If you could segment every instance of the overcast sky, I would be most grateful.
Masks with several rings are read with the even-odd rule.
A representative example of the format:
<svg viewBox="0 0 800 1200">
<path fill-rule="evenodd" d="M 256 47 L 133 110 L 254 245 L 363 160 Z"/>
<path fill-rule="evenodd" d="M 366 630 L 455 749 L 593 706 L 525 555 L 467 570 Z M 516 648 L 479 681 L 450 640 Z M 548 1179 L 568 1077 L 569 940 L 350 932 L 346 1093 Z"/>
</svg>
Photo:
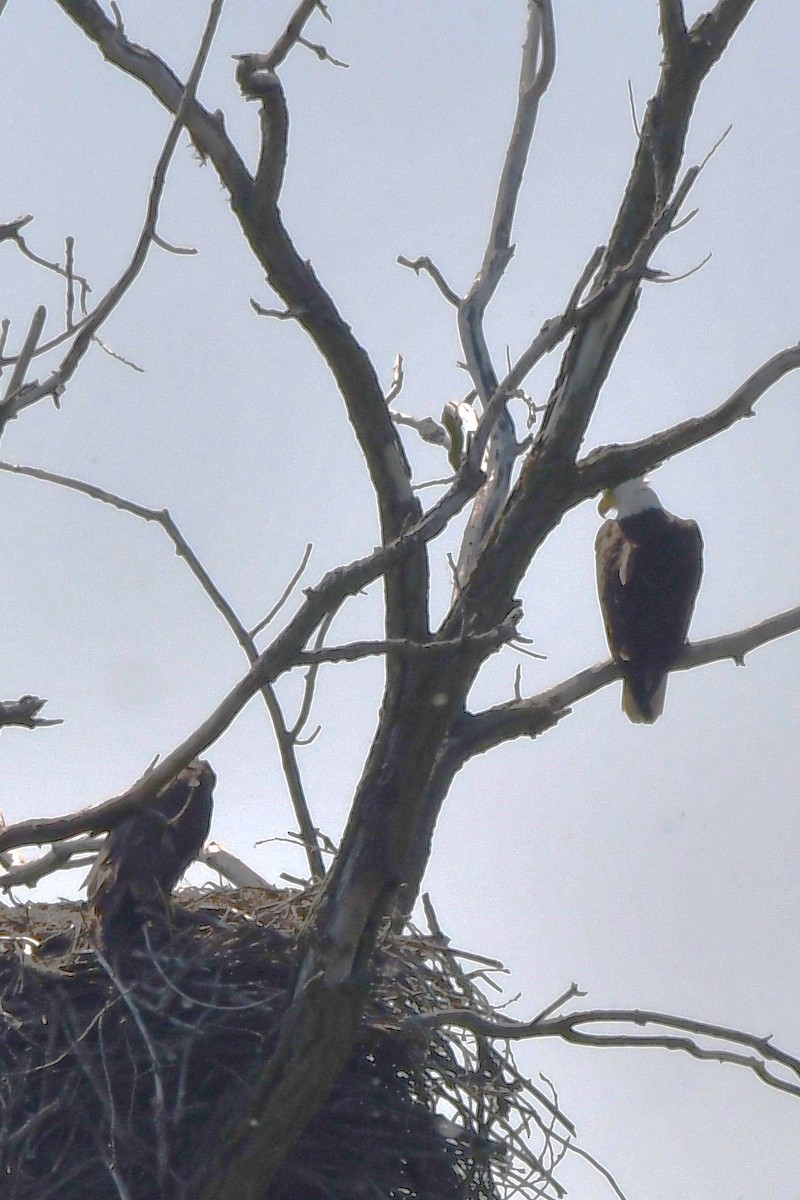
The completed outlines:
<svg viewBox="0 0 800 1200">
<path fill-rule="evenodd" d="M 518 742 L 472 763 L 458 777 L 440 822 L 426 884 L 453 943 L 503 959 L 517 1016 L 532 1015 L 576 980 L 591 1006 L 656 1008 L 765 1034 L 800 1055 L 798 676 L 800 636 L 755 651 L 744 670 L 726 662 L 673 677 L 663 718 L 652 728 L 631 726 L 620 713 L 618 684 L 577 705 L 572 716 L 535 743 Z M 335 384 L 298 327 L 255 317 L 248 301 L 274 304 L 212 170 L 183 141 L 170 169 L 159 231 L 171 242 L 198 248 L 191 259 L 153 250 L 141 277 L 102 334 L 114 351 L 144 368 L 138 374 L 94 348 L 56 410 L 47 402 L 25 412 L 7 430 L 0 456 L 86 479 L 150 506 L 168 508 L 244 621 L 253 625 L 279 596 L 309 541 L 315 545 L 306 584 L 377 544 L 375 505 Z M 466 390 L 452 312 L 430 282 L 396 266 L 396 255 L 429 254 L 462 293 L 480 264 L 513 108 L 525 14 L 524 0 L 329 0 L 332 27 L 317 17 L 308 32 L 351 66 L 341 71 L 297 49 L 282 70 L 291 114 L 289 162 L 281 207 L 288 228 L 389 386 L 395 354 L 406 356 L 402 411 L 434 416 Z M 7 820 L 71 811 L 121 791 L 194 728 L 245 669 L 235 641 L 158 528 L 41 483 L 1 474 L 2 698 L 36 692 L 65 723 L 54 730 L 3 732 L 0 804 Z M 704 268 L 681 283 L 649 287 L 601 398 L 586 445 L 637 437 L 717 405 L 766 358 L 800 339 L 798 10 L 760 0 L 700 94 L 686 160 L 695 164 L 734 125 L 692 193 L 700 214 L 659 248 L 654 265 L 679 275 L 712 253 Z M 97 298 L 125 267 L 142 224 L 149 183 L 169 122 L 147 91 L 110 68 L 51 0 L 11 0 L 0 21 L 0 100 L 4 165 L 0 222 L 31 212 L 28 242 L 39 255 L 61 260 L 67 234 Z M 520 1063 L 551 1078 L 585 1148 L 612 1170 L 630 1200 L 800 1200 L 800 1101 L 768 1090 L 746 1071 L 653 1051 L 591 1051 L 541 1043 L 520 1049 Z M 656 0 L 580 4 L 556 3 L 559 67 L 541 114 L 515 226 L 516 255 L 486 322 L 497 363 L 517 355 L 564 302 L 592 249 L 607 238 L 636 147 L 627 84 L 641 113 L 660 65 Z M 800 448 L 800 376 L 789 376 L 760 401 L 757 416 L 667 465 L 652 479 L 666 507 L 700 522 L 707 566 L 691 634 L 699 638 L 730 631 L 800 603 L 797 461 Z M 546 544 L 521 588 L 525 630 L 546 662 L 497 654 L 476 688 L 475 707 L 510 698 L 517 664 L 529 695 L 606 656 L 592 565 L 598 514 L 590 502 L 568 516 Z M 263 706 L 256 699 L 209 755 L 219 778 L 213 835 L 268 877 L 303 872 L 303 858 L 281 839 L 294 824 Z M 323 670 L 312 723 L 323 727 L 300 761 L 316 824 L 338 839 L 375 724 L 381 667 L 366 663 Z M 258 147 L 257 106 L 242 103 L 229 55 L 267 48 L 295 4 L 229 0 L 200 92 L 252 163 Z M 185 77 L 206 20 L 203 3 L 127 0 L 123 7 L 129 37 L 154 49 Z M 17 350 L 37 303 L 48 305 L 48 334 L 59 331 L 64 301 L 57 282 L 2 244 L 2 306 Z M 333 640 L 380 635 L 376 588 L 337 619 Z M 431 547 L 435 614 L 446 607 L 457 529 Z M 608 1184 L 576 1158 L 559 1172 L 575 1200 L 608 1198 Z M 447 474 L 445 456 L 408 439 L 418 482 Z M 559 363 L 551 354 L 528 381 L 535 398 L 544 400 Z M 64 874 L 47 894 L 74 894 L 80 877 Z M 300 692 L 292 682 L 282 692 L 290 713 Z"/>
</svg>

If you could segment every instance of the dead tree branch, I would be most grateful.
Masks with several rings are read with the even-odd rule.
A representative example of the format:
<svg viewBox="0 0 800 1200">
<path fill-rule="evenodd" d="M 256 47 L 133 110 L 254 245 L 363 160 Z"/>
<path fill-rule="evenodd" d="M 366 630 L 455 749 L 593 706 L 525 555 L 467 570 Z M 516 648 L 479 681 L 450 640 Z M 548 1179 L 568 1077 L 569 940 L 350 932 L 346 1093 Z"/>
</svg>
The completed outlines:
<svg viewBox="0 0 800 1200">
<path fill-rule="evenodd" d="M 97 852 L 104 844 L 104 837 L 85 837 L 69 841 L 55 843 L 47 853 L 32 861 L 9 867 L 0 877 L 0 890 L 7 892 L 19 886 L 35 887 L 42 879 L 59 870 L 80 868 L 88 866 L 93 862 Z"/>
<path fill-rule="evenodd" d="M 325 5 L 319 0 L 302 0 L 287 24 L 286 28 L 271 50 L 265 57 L 264 66 L 268 69 L 274 71 L 286 58 L 295 44 L 302 42 L 303 29 L 309 19 L 317 9 L 330 21 Z"/>
<path fill-rule="evenodd" d="M 747 1067 L 769 1086 L 800 1097 L 800 1060 L 772 1044 L 771 1036 L 763 1037 L 735 1029 L 648 1010 L 587 1010 L 564 1014 L 546 1019 L 536 1018 L 528 1023 L 512 1021 L 501 1022 L 485 1018 L 474 1012 L 462 1012 L 455 1009 L 421 1016 L 410 1022 L 414 1027 L 433 1028 L 451 1024 L 459 1025 L 477 1035 L 498 1039 L 519 1040 L 557 1036 L 573 1045 L 616 1048 L 658 1048 L 678 1050 L 700 1060 L 727 1063 Z M 681 1036 L 666 1032 L 648 1034 L 589 1032 L 583 1027 L 594 1026 L 652 1026 L 668 1031 L 677 1031 Z M 721 1048 L 720 1042 L 755 1051 L 756 1057 Z M 769 1064 L 785 1069 L 794 1079 L 783 1078 L 769 1069 Z M 712 1046 L 703 1046 L 697 1038 L 710 1039 Z"/>
<path fill-rule="evenodd" d="M 514 217 L 541 100 L 551 81 L 555 66 L 555 36 L 551 0 L 528 0 L 528 20 L 520 73 L 517 108 L 499 184 L 489 237 L 480 269 L 458 310 L 458 328 L 469 372 L 482 404 L 485 429 L 479 449 L 471 456 L 474 469 L 484 471 L 486 479 L 476 497 L 463 537 L 456 569 L 456 586 L 463 587 L 472 571 L 488 535 L 508 497 L 517 447 L 514 425 L 507 410 L 505 394 L 492 408 L 491 399 L 498 390 L 497 379 L 483 328 L 484 314 L 514 253 L 511 238 Z"/>
<path fill-rule="evenodd" d="M 601 489 L 651 471 L 669 458 L 699 444 L 728 428 L 740 419 L 755 416 L 754 406 L 766 391 L 786 375 L 800 367 L 800 344 L 779 352 L 761 366 L 722 404 L 703 416 L 690 419 L 635 443 L 598 447 L 577 464 L 577 477 L 586 495 L 594 495 Z"/>
<path fill-rule="evenodd" d="M 534 738 L 550 728 L 570 712 L 573 705 L 621 677 L 619 668 L 610 659 L 582 671 L 534 697 L 508 702 L 476 714 L 468 714 L 460 726 L 459 739 L 463 761 L 514 738 L 524 736 Z M 671 670 L 682 671 L 730 659 L 738 666 L 744 666 L 746 656 L 758 648 L 800 630 L 800 607 L 796 607 L 740 630 L 687 645 Z"/>
<path fill-rule="evenodd" d="M 448 284 L 439 268 L 428 256 L 422 256 L 412 260 L 400 255 L 397 259 L 398 264 L 411 269 L 418 276 L 423 269 L 428 273 L 445 299 L 457 308 L 461 303 L 461 298 Z"/>
<path fill-rule="evenodd" d="M 32 695 L 24 695 L 17 700 L 0 702 L 0 727 L 22 727 L 31 729 L 58 725 L 63 723 L 63 719 L 39 717 L 39 713 L 47 701 Z"/>
<path fill-rule="evenodd" d="M 29 329 L 19 354 L 16 359 L 13 371 L 0 410 L 0 418 L 5 407 L 22 386 L 28 369 L 33 358 L 45 323 L 47 312 L 45 306 L 39 306 L 34 312 Z"/>
<path fill-rule="evenodd" d="M 127 268 L 81 325 L 70 348 L 56 370 L 43 382 L 23 386 L 21 379 L 14 390 L 0 403 L 0 431 L 24 409 L 46 397 L 50 397 L 57 403 L 98 330 L 122 299 L 141 271 L 157 231 L 157 220 L 168 168 L 190 109 L 212 44 L 224 0 L 212 0 L 206 27 L 185 88 L 175 110 L 175 117 L 154 170 L 144 225 L 133 255 Z M 15 379 L 20 373 L 22 355 L 14 371 Z M 98 9 L 103 21 L 108 22 Z"/>
<path fill-rule="evenodd" d="M 577 329 L 566 353 L 539 436 L 541 447 L 574 459 L 607 374 L 637 307 L 640 281 L 650 254 L 677 214 L 676 201 L 682 189 L 684 194 L 695 180 L 691 172 L 673 197 L 692 110 L 703 80 L 720 57 L 754 0 L 720 0 L 709 21 L 703 18 L 694 25 L 686 38 L 677 37 L 676 6 L 673 2 L 662 5 L 663 35 L 663 60 L 657 92 L 647 106 L 633 168 L 600 273 L 599 286 L 605 285 L 622 266 L 637 260 L 641 263 L 640 279 L 633 278 L 611 296 L 599 313 Z"/>
<path fill-rule="evenodd" d="M 249 632 L 251 638 L 254 638 L 269 625 L 288 600 L 308 564 L 313 548 L 312 543 L 307 543 L 301 561 L 277 601 L 262 620 L 257 623 Z"/>
<path fill-rule="evenodd" d="M 516 625 L 519 613 L 515 613 L 511 619 L 495 630 L 479 635 L 465 635 L 450 642 L 431 639 L 424 642 L 415 642 L 405 639 L 363 641 L 323 649 L 298 651 L 294 661 L 300 665 L 359 661 L 365 658 L 395 654 L 411 657 L 427 656 L 433 654 L 446 654 L 462 648 L 468 643 L 476 645 L 481 648 L 496 649 L 518 636 Z"/>
</svg>

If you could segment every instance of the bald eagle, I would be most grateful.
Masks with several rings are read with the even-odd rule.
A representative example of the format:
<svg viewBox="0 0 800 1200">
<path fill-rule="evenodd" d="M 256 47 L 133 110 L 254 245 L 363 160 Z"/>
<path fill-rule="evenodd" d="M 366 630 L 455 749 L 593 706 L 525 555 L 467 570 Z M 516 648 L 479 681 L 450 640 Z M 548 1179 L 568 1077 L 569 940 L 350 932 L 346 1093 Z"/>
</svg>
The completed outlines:
<svg viewBox="0 0 800 1200">
<path fill-rule="evenodd" d="M 118 945 L 136 934 L 147 920 L 167 915 L 171 891 L 189 865 L 199 853 L 208 835 L 212 810 L 212 793 L 216 778 L 208 763 L 196 759 L 162 789 L 150 804 L 128 816 L 112 829 L 86 880 L 88 898 L 98 922 L 101 942 L 107 946 Z"/>
<path fill-rule="evenodd" d="M 616 519 L 607 520 L 600 528 L 595 543 L 598 592 L 610 650 L 623 675 L 622 709 L 633 723 L 653 723 L 663 711 L 668 673 L 684 645 L 702 574 L 703 539 L 696 523 L 667 512 L 646 482 L 639 477 L 604 492 L 597 510 L 603 515 L 615 508 Z"/>
</svg>

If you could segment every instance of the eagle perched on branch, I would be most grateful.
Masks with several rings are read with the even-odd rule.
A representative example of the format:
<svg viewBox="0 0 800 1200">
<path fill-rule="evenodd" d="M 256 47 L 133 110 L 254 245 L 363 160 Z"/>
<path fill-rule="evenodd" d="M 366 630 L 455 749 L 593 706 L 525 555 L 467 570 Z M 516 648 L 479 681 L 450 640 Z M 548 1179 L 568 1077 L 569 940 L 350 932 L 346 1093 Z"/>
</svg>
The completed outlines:
<svg viewBox="0 0 800 1200">
<path fill-rule="evenodd" d="M 208 835 L 212 811 L 212 795 L 216 777 L 208 762 L 195 760 L 166 785 L 149 804 L 124 819 L 111 830 L 86 880 L 87 895 L 99 925 L 101 941 L 110 947 L 135 935 L 149 919 L 167 916 L 170 893 L 186 869 L 199 853 Z"/>
<path fill-rule="evenodd" d="M 602 516 L 616 508 L 616 519 L 607 520 L 598 532 L 595 548 L 599 597 L 611 653 L 623 676 L 622 709 L 633 723 L 653 724 L 663 710 L 668 674 L 684 646 L 702 574 L 703 540 L 697 524 L 692 520 L 680 518 L 665 510 L 655 492 L 639 477 L 604 492 L 598 507 Z"/>
</svg>

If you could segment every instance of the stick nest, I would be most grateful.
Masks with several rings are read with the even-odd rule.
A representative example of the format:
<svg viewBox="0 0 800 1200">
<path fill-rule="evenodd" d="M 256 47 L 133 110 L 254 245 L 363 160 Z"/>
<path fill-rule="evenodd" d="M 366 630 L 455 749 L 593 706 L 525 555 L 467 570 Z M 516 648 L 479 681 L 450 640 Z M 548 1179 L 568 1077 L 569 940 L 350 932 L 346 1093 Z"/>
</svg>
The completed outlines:
<svg viewBox="0 0 800 1200">
<path fill-rule="evenodd" d="M 77 904 L 0 907 L 0 1191 L 5 1200 L 192 1200 L 202 1195 L 223 1114 L 243 1110 L 288 1005 L 300 934 L 315 892 L 249 888 L 182 893 L 169 936 L 147 937 L 121 959 L 109 961 L 92 947 L 87 913 Z M 424 936 L 413 929 L 400 935 L 387 933 L 375 958 L 375 978 L 359 1044 L 325 1104 L 305 1130 L 269 1191 L 269 1200 L 457 1200 L 560 1195 L 551 1171 L 569 1142 L 556 1128 L 570 1128 L 550 1097 L 519 1075 L 508 1046 L 453 1028 L 415 1026 L 415 1018 L 453 1008 L 494 1015 L 481 987 L 492 986 L 490 961 L 452 951 L 442 936 Z"/>
</svg>

